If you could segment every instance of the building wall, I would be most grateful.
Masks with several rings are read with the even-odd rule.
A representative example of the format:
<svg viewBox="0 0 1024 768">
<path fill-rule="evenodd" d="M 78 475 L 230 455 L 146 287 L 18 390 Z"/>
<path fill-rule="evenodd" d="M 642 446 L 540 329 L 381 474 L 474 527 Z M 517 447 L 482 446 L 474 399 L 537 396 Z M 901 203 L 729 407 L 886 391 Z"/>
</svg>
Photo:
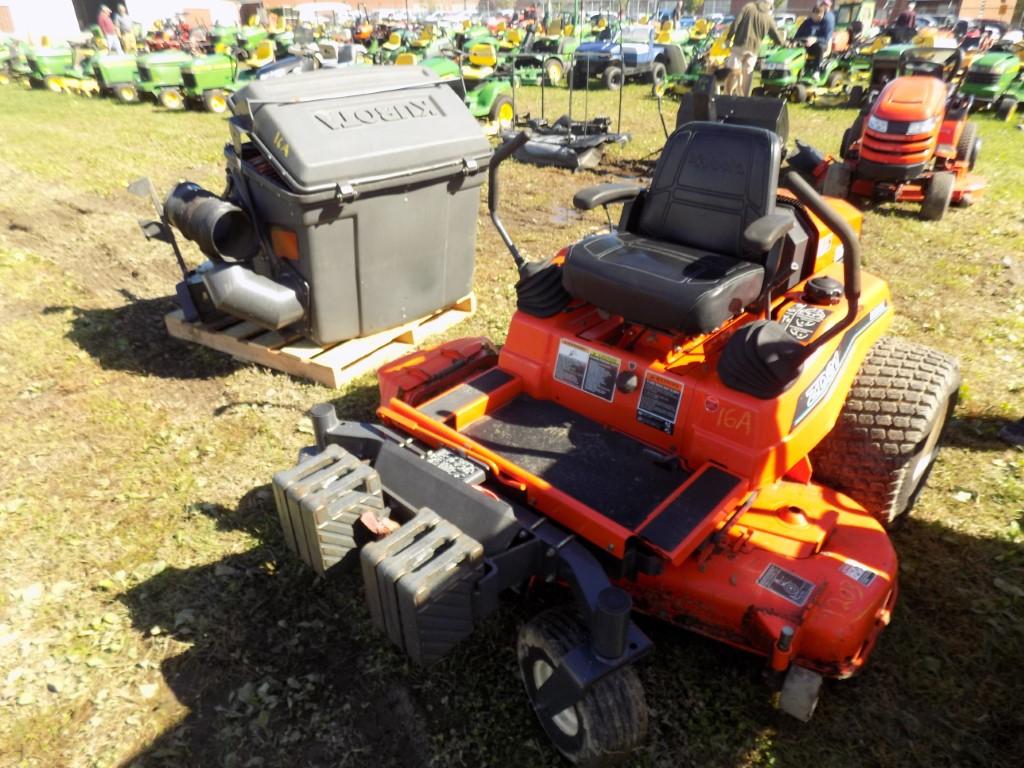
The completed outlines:
<svg viewBox="0 0 1024 768">
<path fill-rule="evenodd" d="M 776 2 L 774 12 L 779 13 L 785 12 L 800 15 L 806 15 L 816 4 L 816 0 L 781 0 L 781 2 Z M 736 14 L 751 0 L 731 0 L 731 4 L 730 13 Z"/>
<path fill-rule="evenodd" d="M 952 15 L 967 19 L 992 19 L 1010 23 L 1017 0 L 918 0 L 916 9 L 918 13 L 941 15 Z M 895 0 L 892 15 L 893 19 L 907 4 L 910 0 Z"/>
</svg>

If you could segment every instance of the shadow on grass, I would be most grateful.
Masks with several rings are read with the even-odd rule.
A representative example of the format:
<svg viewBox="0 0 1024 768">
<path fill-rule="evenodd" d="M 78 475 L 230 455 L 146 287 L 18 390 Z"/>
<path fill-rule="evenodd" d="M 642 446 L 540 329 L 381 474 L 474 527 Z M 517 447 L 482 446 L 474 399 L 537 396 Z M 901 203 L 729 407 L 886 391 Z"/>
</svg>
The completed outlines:
<svg viewBox="0 0 1024 768">
<path fill-rule="evenodd" d="M 131 765 L 260 766 L 564 766 L 531 716 L 516 672 L 515 641 L 517 625 L 561 596 L 545 592 L 510 602 L 446 659 L 429 669 L 414 668 L 371 627 L 356 572 L 316 579 L 283 547 L 269 486 L 249 492 L 236 509 L 201 504 L 222 530 L 246 530 L 258 543 L 250 550 L 208 565 L 163 571 L 122 596 L 140 632 L 160 627 L 155 643 L 168 634 L 190 646 L 161 664 L 166 683 L 190 713 L 127 764 Z M 849 681 L 828 683 L 813 723 L 804 725 L 772 710 L 757 658 L 643 617 L 639 620 L 655 641 L 655 651 L 639 668 L 652 711 L 650 739 L 629 764 L 687 766 L 753 765 L 878 766 L 1013 766 L 1024 747 L 1023 677 L 1024 627 L 1015 590 L 1024 562 L 1021 545 L 1008 540 L 982 540 L 912 519 L 894 535 L 903 558 L 902 597 L 865 673 Z"/>
<path fill-rule="evenodd" d="M 954 417 L 949 423 L 942 439 L 944 445 L 979 451 L 1005 451 L 1013 446 L 1000 437 L 1000 431 L 1024 416 L 1023 412 L 1013 417 L 988 416 L 968 417 Z"/>
<path fill-rule="evenodd" d="M 128 303 L 116 308 L 87 309 L 71 306 L 51 306 L 44 309 L 43 314 L 72 313 L 71 327 L 67 334 L 68 338 L 99 362 L 103 368 L 173 379 L 207 379 L 229 374 L 242 365 L 225 354 L 169 337 L 164 324 L 164 316 L 177 308 L 171 298 L 138 299 L 126 291 L 122 291 Z"/>
</svg>

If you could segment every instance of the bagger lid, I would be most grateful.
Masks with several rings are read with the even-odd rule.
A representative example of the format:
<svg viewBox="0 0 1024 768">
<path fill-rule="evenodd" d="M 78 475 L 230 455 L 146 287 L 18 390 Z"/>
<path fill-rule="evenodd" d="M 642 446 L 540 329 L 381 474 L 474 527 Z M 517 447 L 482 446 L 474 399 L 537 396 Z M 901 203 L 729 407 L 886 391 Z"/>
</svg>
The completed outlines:
<svg viewBox="0 0 1024 768">
<path fill-rule="evenodd" d="M 485 169 L 491 149 L 479 126 L 455 91 L 425 67 L 357 67 L 316 72 L 252 83 L 233 95 L 234 127 L 250 135 L 290 187 L 299 192 L 311 192 L 333 187 L 348 195 L 386 187 L 400 179 L 412 181 Z"/>
</svg>

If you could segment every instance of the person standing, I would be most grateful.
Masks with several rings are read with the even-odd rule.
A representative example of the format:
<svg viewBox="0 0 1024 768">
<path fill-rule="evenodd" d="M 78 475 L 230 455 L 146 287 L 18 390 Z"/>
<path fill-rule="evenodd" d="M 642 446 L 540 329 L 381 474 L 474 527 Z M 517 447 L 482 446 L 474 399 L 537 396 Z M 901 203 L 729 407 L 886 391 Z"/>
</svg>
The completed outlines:
<svg viewBox="0 0 1024 768">
<path fill-rule="evenodd" d="M 824 39 L 822 45 L 825 55 L 829 54 L 831 50 L 831 46 L 836 24 L 835 14 L 832 10 L 832 0 L 822 0 L 821 4 L 824 8 L 823 21 L 823 35 Z"/>
<path fill-rule="evenodd" d="M 911 41 L 916 33 L 916 2 L 911 1 L 901 13 L 899 13 L 891 28 L 890 35 L 895 43 L 905 43 Z"/>
<path fill-rule="evenodd" d="M 111 17 L 111 10 L 108 6 L 104 5 L 100 7 L 97 23 L 104 38 L 109 52 L 116 53 L 123 53 L 121 42 L 117 34 L 116 27 Z"/>
<path fill-rule="evenodd" d="M 123 50 L 128 53 L 135 53 L 137 45 L 134 29 L 134 24 L 124 4 L 118 4 L 114 21 L 122 43 Z"/>
<path fill-rule="evenodd" d="M 731 45 L 730 55 L 725 66 L 741 76 L 740 89 L 742 95 L 749 96 L 751 92 L 753 74 L 763 38 L 767 35 L 778 45 L 784 44 L 782 38 L 775 24 L 772 12 L 774 7 L 770 0 L 751 0 L 741 10 L 726 33 L 726 43 Z"/>
</svg>

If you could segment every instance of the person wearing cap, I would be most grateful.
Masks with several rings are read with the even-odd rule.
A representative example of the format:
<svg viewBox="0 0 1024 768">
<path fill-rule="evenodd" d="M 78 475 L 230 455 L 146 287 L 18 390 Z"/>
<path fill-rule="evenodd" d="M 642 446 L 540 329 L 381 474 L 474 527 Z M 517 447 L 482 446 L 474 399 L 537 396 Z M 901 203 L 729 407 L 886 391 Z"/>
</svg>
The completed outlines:
<svg viewBox="0 0 1024 768">
<path fill-rule="evenodd" d="M 767 35 L 778 45 L 782 45 L 783 41 L 775 24 L 772 12 L 773 6 L 771 0 L 752 0 L 742 8 L 726 34 L 726 43 L 732 47 L 725 66 L 740 77 L 739 89 L 744 96 L 750 96 L 752 85 L 752 77 L 763 38 Z"/>
<path fill-rule="evenodd" d="M 100 30 L 104 37 L 108 50 L 113 53 L 123 53 L 123 50 L 120 39 L 117 34 L 116 27 L 111 17 L 111 10 L 107 5 L 102 5 L 99 10 L 97 21 Z"/>
</svg>

